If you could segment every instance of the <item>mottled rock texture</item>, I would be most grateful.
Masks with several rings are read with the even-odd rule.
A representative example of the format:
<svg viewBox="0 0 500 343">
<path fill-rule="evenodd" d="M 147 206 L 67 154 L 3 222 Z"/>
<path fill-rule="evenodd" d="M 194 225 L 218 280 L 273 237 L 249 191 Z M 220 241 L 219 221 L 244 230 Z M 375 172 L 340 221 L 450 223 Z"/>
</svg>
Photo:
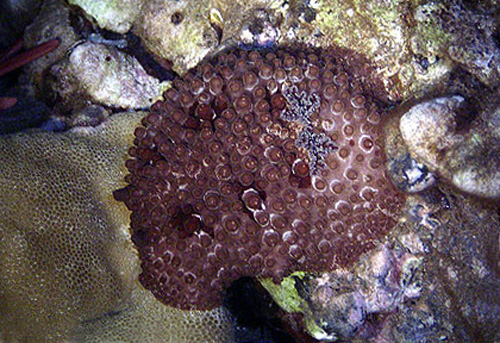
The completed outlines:
<svg viewBox="0 0 500 343">
<path fill-rule="evenodd" d="M 500 199 L 500 159 L 498 125 L 497 120 L 499 111 L 494 107 L 483 111 L 474 116 L 470 109 L 464 106 L 466 102 L 462 96 L 453 96 L 433 99 L 416 105 L 411 108 L 401 117 L 400 128 L 402 136 L 411 154 L 421 161 L 432 171 L 437 173 L 444 179 L 463 191 L 482 197 L 493 199 Z M 466 116 L 475 118 L 471 123 L 463 123 L 464 111 Z"/>
</svg>

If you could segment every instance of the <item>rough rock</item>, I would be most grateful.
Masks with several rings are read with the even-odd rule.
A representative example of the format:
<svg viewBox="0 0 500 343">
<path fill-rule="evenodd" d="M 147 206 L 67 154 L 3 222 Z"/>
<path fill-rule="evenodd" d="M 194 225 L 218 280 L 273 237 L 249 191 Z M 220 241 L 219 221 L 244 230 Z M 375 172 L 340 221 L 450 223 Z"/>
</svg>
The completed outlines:
<svg viewBox="0 0 500 343">
<path fill-rule="evenodd" d="M 104 1 L 82 0 L 68 0 L 69 4 L 80 7 L 88 17 L 95 20 L 100 28 L 120 33 L 125 33 L 130 30 L 132 25 L 141 11 L 142 5 L 145 1 L 143 0 L 122 0 L 118 1 L 114 0 Z"/>
<path fill-rule="evenodd" d="M 498 4 L 492 4 L 482 7 L 478 5 L 458 0 L 448 0 L 446 1 L 431 1 L 420 4 L 414 11 L 415 25 L 413 29 L 410 42 L 412 51 L 428 60 L 437 64 L 446 64 L 448 60 L 458 64 L 479 78 L 487 84 L 492 85 L 498 84 L 500 55 L 500 50 L 496 42 L 496 21 L 494 8 L 498 8 Z"/>
<path fill-rule="evenodd" d="M 499 145 L 500 139 L 498 125 L 498 109 L 493 109 L 491 114 L 485 113 L 479 114 L 473 122 L 463 127 L 459 126 L 461 115 L 460 108 L 464 101 L 464 97 L 458 96 L 438 98 L 415 105 L 402 116 L 400 122 L 400 128 L 402 136 L 411 154 L 423 163 L 432 171 L 437 173 L 461 190 L 482 197 L 496 199 L 500 197 L 500 154 Z"/>
<path fill-rule="evenodd" d="M 370 321 L 369 317 L 382 316 L 403 306 L 403 302 L 420 296 L 423 280 L 422 268 L 423 250 L 416 244 L 411 244 L 416 255 L 409 253 L 407 248 L 400 244 L 398 248 L 389 249 L 387 245 L 382 245 L 367 254 L 363 255 L 352 271 L 338 269 L 333 272 L 314 276 L 302 273 L 291 274 L 278 286 L 268 279 L 261 280 L 262 284 L 282 307 L 289 312 L 298 312 L 304 314 L 305 325 L 309 334 L 318 340 L 329 342 L 345 339 L 365 339 L 372 338 L 378 334 L 369 331 Z M 406 239 L 406 241 L 413 240 L 422 244 L 418 236 L 412 235 L 417 238 Z"/>
<path fill-rule="evenodd" d="M 114 47 L 97 43 L 86 42 L 75 47 L 69 56 L 52 66 L 47 81 L 47 90 L 51 90 L 50 97 L 59 102 L 57 106 L 67 111 L 84 105 L 87 101 L 117 108 L 143 109 L 147 108 L 160 97 L 167 84 L 161 83 L 155 78 L 149 75 L 135 58 L 122 52 Z"/>
</svg>

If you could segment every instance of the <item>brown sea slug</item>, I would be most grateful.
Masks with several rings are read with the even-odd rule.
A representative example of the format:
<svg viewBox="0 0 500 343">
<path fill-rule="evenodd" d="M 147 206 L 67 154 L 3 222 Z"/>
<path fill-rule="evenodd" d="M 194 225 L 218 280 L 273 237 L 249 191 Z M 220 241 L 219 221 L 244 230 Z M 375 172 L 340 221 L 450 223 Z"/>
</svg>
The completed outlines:
<svg viewBox="0 0 500 343">
<path fill-rule="evenodd" d="M 293 271 L 326 271 L 350 264 L 369 249 L 395 225 L 404 199 L 388 179 L 382 144 L 381 116 L 376 104 L 384 97 L 381 85 L 367 63 L 349 52 L 337 48 L 326 51 L 307 49 L 301 50 L 253 51 L 235 50 L 223 53 L 173 81 L 173 87 L 165 93 L 165 101 L 156 103 L 135 133 L 135 140 L 126 165 L 130 173 L 126 178 L 128 186 L 114 193 L 131 211 L 131 229 L 140 255 L 142 270 L 140 282 L 165 304 L 185 309 L 210 309 L 220 304 L 223 290 L 233 281 L 243 276 L 271 277 L 276 281 Z"/>
</svg>

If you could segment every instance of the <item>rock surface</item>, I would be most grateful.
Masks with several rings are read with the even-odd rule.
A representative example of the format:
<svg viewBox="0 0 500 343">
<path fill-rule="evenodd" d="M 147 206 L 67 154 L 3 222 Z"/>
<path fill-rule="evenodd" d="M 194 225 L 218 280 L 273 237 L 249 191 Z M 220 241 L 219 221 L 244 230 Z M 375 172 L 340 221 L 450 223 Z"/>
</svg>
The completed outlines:
<svg viewBox="0 0 500 343">
<path fill-rule="evenodd" d="M 460 116 L 460 107 L 466 99 L 460 96 L 455 96 L 444 98 L 437 98 L 414 106 L 401 117 L 400 128 L 402 136 L 409 149 L 410 153 L 423 163 L 432 171 L 437 173 L 461 190 L 485 198 L 496 199 L 500 198 L 500 154 L 498 128 L 498 109 L 492 109 L 493 113 L 489 115 L 483 113 L 483 118 L 487 116 L 485 121 L 481 116 L 464 128 L 459 128 Z"/>
<path fill-rule="evenodd" d="M 125 33 L 129 31 L 141 11 L 144 0 L 97 1 L 87 0 L 68 0 L 69 4 L 80 7 L 88 17 L 96 21 L 100 28 L 120 33 Z"/>
<path fill-rule="evenodd" d="M 52 97 L 71 106 L 77 104 L 75 97 L 80 99 L 81 106 L 87 101 L 117 108 L 146 109 L 161 96 L 162 91 L 167 84 L 161 84 L 159 80 L 149 75 L 135 58 L 124 53 L 114 47 L 102 44 L 87 42 L 73 48 L 67 59 L 62 60 L 50 68 L 49 74 L 53 94 Z"/>
</svg>

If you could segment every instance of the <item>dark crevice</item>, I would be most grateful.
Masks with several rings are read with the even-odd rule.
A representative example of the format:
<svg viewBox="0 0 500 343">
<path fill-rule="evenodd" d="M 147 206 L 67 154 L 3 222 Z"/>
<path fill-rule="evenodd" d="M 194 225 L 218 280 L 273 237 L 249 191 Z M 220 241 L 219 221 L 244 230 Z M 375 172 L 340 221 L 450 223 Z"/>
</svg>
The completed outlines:
<svg viewBox="0 0 500 343">
<path fill-rule="evenodd" d="M 254 280 L 248 277 L 244 277 L 233 282 L 227 291 L 224 301 L 224 305 L 236 317 L 236 336 L 235 343 L 294 343 L 296 342 L 288 332 L 282 321 L 280 308 L 274 302 L 268 293 Z"/>
</svg>

